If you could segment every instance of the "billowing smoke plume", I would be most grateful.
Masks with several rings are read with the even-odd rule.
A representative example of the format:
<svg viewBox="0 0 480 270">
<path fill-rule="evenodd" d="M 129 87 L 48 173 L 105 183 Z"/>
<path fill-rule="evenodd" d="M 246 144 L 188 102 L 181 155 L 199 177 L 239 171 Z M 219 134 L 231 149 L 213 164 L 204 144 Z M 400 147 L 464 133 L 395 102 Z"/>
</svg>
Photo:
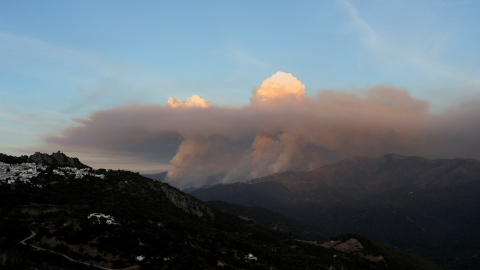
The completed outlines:
<svg viewBox="0 0 480 270">
<path fill-rule="evenodd" d="M 253 89 L 251 104 L 241 108 L 216 107 L 199 96 L 193 96 L 184 100 L 170 97 L 166 106 L 152 105 L 122 107 L 94 113 L 88 120 L 81 121 L 79 126 L 67 130 L 60 136 L 49 137 L 48 142 L 70 149 L 84 149 L 98 153 L 137 156 L 163 164 L 169 163 L 168 178 L 171 183 L 179 187 L 198 186 L 207 183 L 240 181 L 288 170 L 302 171 L 315 169 L 324 164 L 355 155 L 377 156 L 389 152 L 437 158 L 467 157 L 480 159 L 480 107 L 478 102 L 471 101 L 441 114 L 430 114 L 428 103 L 411 97 L 407 91 L 390 86 L 378 86 L 355 94 L 338 91 L 319 91 L 315 97 L 305 97 L 305 86 L 290 74 L 278 72 Z"/>
</svg>

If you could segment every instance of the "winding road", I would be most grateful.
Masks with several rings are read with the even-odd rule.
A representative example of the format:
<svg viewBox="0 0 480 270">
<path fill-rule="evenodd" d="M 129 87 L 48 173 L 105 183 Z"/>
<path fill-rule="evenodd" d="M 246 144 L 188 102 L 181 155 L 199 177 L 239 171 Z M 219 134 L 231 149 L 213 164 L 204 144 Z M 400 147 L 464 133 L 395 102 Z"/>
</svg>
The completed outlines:
<svg viewBox="0 0 480 270">
<path fill-rule="evenodd" d="M 30 230 L 31 234 L 26 238 L 20 241 L 21 244 L 27 246 L 27 245 L 39 251 L 44 251 L 56 254 L 62 256 L 68 260 L 72 262 L 79 263 L 88 266 L 92 266 L 100 269 L 109 270 L 131 270 L 140 269 L 140 266 L 136 265 L 131 266 L 126 268 L 118 269 L 108 268 L 89 263 L 76 260 L 62 253 L 57 252 L 52 250 L 45 249 L 31 244 L 27 244 L 26 241 L 36 236 L 36 233 L 34 231 Z"/>
</svg>

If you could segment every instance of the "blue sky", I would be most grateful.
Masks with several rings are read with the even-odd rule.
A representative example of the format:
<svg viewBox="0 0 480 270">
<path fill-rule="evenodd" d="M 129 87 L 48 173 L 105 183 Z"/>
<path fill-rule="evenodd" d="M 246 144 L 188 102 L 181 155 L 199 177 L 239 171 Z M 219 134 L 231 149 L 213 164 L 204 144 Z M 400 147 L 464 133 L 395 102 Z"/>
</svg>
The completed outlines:
<svg viewBox="0 0 480 270">
<path fill-rule="evenodd" d="M 70 126 L 79 124 L 74 119 L 85 119 L 97 111 L 135 104 L 164 104 L 169 97 L 187 98 L 197 93 L 216 106 L 241 107 L 248 104 L 254 88 L 278 71 L 291 73 L 304 84 L 306 96 L 314 96 L 319 90 L 332 89 L 354 92 L 378 85 L 385 84 L 408 90 L 414 98 L 429 101 L 431 111 L 439 111 L 467 100 L 480 98 L 480 1 L 443 1 L 439 0 L 401 1 L 220 1 L 0 1 L 0 151 L 9 154 L 29 154 L 35 151 L 56 151 L 45 146 L 43 139 L 51 134 L 58 134 Z"/>
</svg>

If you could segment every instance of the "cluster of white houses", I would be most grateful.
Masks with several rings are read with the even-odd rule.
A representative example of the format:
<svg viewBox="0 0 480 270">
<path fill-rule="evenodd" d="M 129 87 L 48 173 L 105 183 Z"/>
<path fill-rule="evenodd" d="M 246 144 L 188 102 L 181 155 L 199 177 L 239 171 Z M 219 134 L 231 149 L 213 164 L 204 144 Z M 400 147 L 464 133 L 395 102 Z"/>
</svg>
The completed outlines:
<svg viewBox="0 0 480 270">
<path fill-rule="evenodd" d="M 8 164 L 0 162 L 0 181 L 5 182 L 9 184 L 13 184 L 16 180 L 24 182 L 30 182 L 30 179 L 37 176 L 42 170 L 46 170 L 46 167 L 41 164 L 32 163 L 12 164 Z"/>
<path fill-rule="evenodd" d="M 13 184 L 17 181 L 25 182 L 30 184 L 30 179 L 39 175 L 41 171 L 45 171 L 47 167 L 42 164 L 33 163 L 11 164 L 0 162 L 0 182 L 8 183 L 9 184 Z M 59 167 L 61 168 L 54 169 L 53 173 L 58 175 L 67 176 L 74 175 L 76 179 L 81 179 L 88 175 L 104 179 L 104 174 L 96 174 L 89 172 L 92 170 L 89 168 L 81 169 L 70 167 Z"/>
<path fill-rule="evenodd" d="M 111 225 L 118 225 L 120 224 L 116 223 L 114 217 L 110 215 L 106 215 L 102 213 L 91 213 L 88 217 L 88 219 L 94 218 L 93 223 L 96 224 L 101 224 L 101 219 L 104 219 L 106 224 Z"/>
<path fill-rule="evenodd" d="M 88 175 L 104 179 L 104 175 L 102 174 L 98 174 L 90 173 L 91 169 L 89 168 L 80 169 L 73 167 L 60 167 L 58 168 L 53 170 L 53 173 L 59 175 L 66 176 L 75 175 L 76 180 L 77 179 L 81 179 L 86 176 Z"/>
</svg>

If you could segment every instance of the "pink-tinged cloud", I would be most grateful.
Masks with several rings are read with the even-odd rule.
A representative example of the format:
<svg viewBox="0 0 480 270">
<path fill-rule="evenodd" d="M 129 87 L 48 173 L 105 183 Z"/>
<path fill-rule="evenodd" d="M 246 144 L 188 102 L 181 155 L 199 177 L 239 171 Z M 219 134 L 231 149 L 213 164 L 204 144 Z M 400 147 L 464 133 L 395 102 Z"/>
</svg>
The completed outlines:
<svg viewBox="0 0 480 270">
<path fill-rule="evenodd" d="M 255 87 L 252 92 L 254 95 L 251 99 L 252 104 L 262 104 L 275 103 L 281 101 L 293 101 L 298 102 L 304 99 L 305 95 L 305 86 L 295 77 L 291 74 L 282 72 L 279 71 L 264 81 L 262 83 L 259 87 Z"/>
<path fill-rule="evenodd" d="M 170 97 L 167 101 L 166 105 L 167 107 L 176 108 L 208 108 L 212 106 L 212 104 L 211 103 L 206 101 L 205 99 L 198 95 L 192 95 L 192 96 L 186 99 L 185 101 L 176 97 Z"/>
<path fill-rule="evenodd" d="M 288 170 L 302 171 L 315 169 L 325 164 L 355 155 L 377 156 L 389 152 L 437 158 L 480 158 L 480 108 L 478 102 L 471 101 L 441 114 L 430 114 L 427 102 L 412 98 L 408 91 L 390 86 L 379 86 L 356 93 L 326 90 L 318 92 L 315 97 L 305 97 L 303 84 L 290 74 L 277 73 L 254 89 L 251 104 L 241 108 L 234 108 L 210 106 L 183 106 L 137 105 L 96 112 L 89 119 L 81 121 L 79 126 L 65 130 L 61 135 L 48 138 L 48 142 L 62 149 L 79 149 L 105 155 L 114 154 L 140 157 L 145 161 L 155 161 L 161 164 L 169 163 L 168 177 L 170 182 L 178 187 L 197 186 L 207 183 L 240 181 Z M 209 104 L 202 98 L 200 104 Z"/>
</svg>

